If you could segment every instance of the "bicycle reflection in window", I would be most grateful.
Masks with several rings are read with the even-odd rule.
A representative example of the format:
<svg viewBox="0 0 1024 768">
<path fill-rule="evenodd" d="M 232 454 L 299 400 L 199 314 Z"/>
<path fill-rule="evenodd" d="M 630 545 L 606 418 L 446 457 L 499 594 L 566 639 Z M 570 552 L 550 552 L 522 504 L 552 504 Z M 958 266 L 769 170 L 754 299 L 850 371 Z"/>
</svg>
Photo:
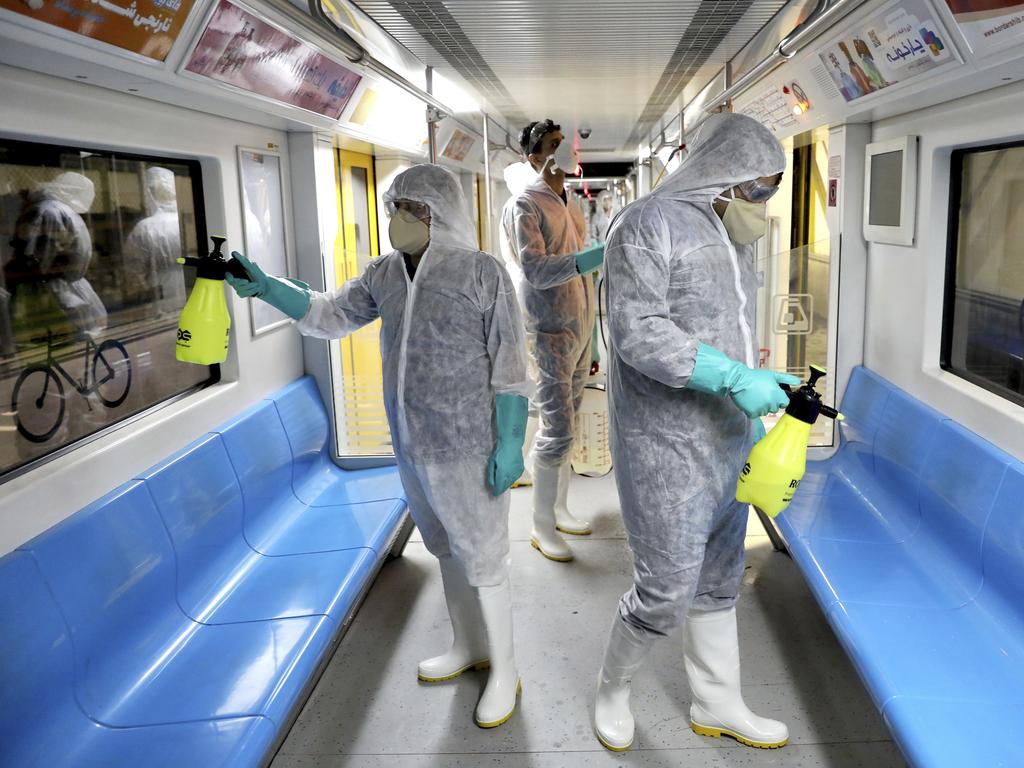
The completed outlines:
<svg viewBox="0 0 1024 768">
<path fill-rule="evenodd" d="M 18 432 L 27 440 L 37 443 L 46 442 L 56 434 L 64 419 L 66 408 L 65 390 L 61 378 L 62 376 L 84 400 L 91 411 L 90 395 L 95 395 L 108 408 L 118 407 L 127 398 L 131 384 L 131 361 L 125 346 L 119 341 L 109 338 L 97 346 L 90 337 L 86 337 L 83 355 L 83 374 L 80 380 L 67 371 L 56 356 L 52 332 L 48 331 L 46 339 L 47 349 L 45 362 L 29 366 L 19 375 L 13 390 L 12 402 Z"/>
</svg>

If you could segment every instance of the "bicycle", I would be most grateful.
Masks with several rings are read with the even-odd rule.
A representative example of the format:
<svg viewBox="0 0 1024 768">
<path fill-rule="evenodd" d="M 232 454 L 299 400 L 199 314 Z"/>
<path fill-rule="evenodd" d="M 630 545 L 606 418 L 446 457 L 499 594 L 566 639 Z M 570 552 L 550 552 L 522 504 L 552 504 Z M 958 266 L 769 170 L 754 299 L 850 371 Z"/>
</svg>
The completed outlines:
<svg viewBox="0 0 1024 768">
<path fill-rule="evenodd" d="M 131 361 L 125 346 L 117 340 L 109 339 L 97 346 L 91 338 L 86 338 L 82 379 L 78 380 L 66 371 L 54 354 L 53 334 L 48 329 L 46 338 L 47 352 L 46 361 L 29 366 L 20 373 L 13 390 L 12 405 L 15 413 L 17 430 L 25 439 L 37 443 L 47 442 L 57 432 L 64 418 L 66 407 L 65 392 L 61 376 L 85 399 L 91 410 L 90 395 L 95 393 L 107 408 L 118 407 L 127 397 L 131 383 Z M 52 381 L 58 405 L 53 423 L 48 429 L 37 429 L 25 420 L 32 416 L 43 416 Z M 42 422 L 43 427 L 50 423 L 48 419 Z"/>
</svg>

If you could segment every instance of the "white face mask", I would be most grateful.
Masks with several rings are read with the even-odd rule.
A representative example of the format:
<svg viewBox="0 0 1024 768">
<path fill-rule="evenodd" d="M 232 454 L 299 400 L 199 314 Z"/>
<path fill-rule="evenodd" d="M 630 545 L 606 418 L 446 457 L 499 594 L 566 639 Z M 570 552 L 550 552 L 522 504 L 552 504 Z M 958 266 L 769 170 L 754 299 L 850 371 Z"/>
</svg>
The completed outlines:
<svg viewBox="0 0 1024 768">
<path fill-rule="evenodd" d="M 754 203 L 735 197 L 727 198 L 721 195 L 717 198 L 727 203 L 727 207 L 722 219 L 724 226 L 734 243 L 742 245 L 752 244 L 765 235 L 766 225 L 766 203 Z"/>
<path fill-rule="evenodd" d="M 404 253 L 415 256 L 421 254 L 429 244 L 430 234 L 429 226 L 408 211 L 399 209 L 391 218 L 389 224 L 389 237 L 392 247 Z"/>
<path fill-rule="evenodd" d="M 569 175 L 576 175 L 579 164 L 579 157 L 571 142 L 567 140 L 563 140 L 547 162 L 549 162 L 548 169 L 553 173 L 560 170 Z"/>
</svg>

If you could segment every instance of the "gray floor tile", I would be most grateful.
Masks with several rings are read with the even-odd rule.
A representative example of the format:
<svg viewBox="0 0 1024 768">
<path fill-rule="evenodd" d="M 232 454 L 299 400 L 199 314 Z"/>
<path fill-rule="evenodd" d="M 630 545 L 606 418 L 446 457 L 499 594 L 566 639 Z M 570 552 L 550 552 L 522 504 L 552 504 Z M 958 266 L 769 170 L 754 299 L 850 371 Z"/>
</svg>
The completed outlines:
<svg viewBox="0 0 1024 768">
<path fill-rule="evenodd" d="M 444 650 L 451 637 L 436 562 L 420 543 L 410 542 L 405 557 L 386 566 L 274 762 L 274 768 L 365 766 L 372 768 L 444 766 L 581 766 L 585 765 L 718 766 L 868 766 L 879 768 L 903 765 L 879 717 L 792 561 L 773 551 L 758 519 L 752 515 L 747 542 L 748 560 L 739 615 L 746 699 L 757 711 L 789 723 L 792 745 L 781 751 L 760 751 L 695 735 L 689 728 L 687 691 L 679 635 L 662 640 L 634 681 L 634 711 L 638 724 L 636 745 L 631 753 L 619 757 L 599 748 L 590 724 L 593 690 L 607 632 L 619 597 L 631 582 L 632 560 L 626 541 L 613 480 L 574 477 L 570 500 L 579 515 L 595 520 L 595 535 L 571 538 L 577 561 L 565 565 L 544 559 L 528 545 L 531 490 L 513 491 L 511 528 L 517 653 L 525 687 L 519 709 L 508 725 L 486 732 L 473 725 L 472 716 L 486 673 L 469 673 L 450 683 L 424 685 L 415 681 L 416 662 Z"/>
<path fill-rule="evenodd" d="M 899 768 L 905 764 L 892 744 L 885 742 L 856 742 L 856 743 L 789 746 L 782 750 L 766 751 L 739 749 L 724 750 L 708 748 L 657 750 L 634 749 L 621 755 L 600 751 L 471 754 L 331 755 L 280 755 L 273 768 L 591 768 L 773 768 Z"/>
</svg>

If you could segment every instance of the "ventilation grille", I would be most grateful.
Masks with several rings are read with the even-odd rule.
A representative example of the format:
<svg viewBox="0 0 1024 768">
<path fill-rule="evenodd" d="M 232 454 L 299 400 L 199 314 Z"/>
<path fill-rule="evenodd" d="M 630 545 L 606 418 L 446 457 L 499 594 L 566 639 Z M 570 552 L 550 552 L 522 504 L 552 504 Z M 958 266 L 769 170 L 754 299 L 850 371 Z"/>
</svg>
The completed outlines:
<svg viewBox="0 0 1024 768">
<path fill-rule="evenodd" d="M 493 106 L 509 119 L 519 124 L 527 121 L 515 100 L 441 0 L 389 0 L 388 5 Z M 372 16 L 379 17 L 372 6 L 366 9 Z M 387 27 L 385 18 L 377 18 L 378 22 Z"/>
<path fill-rule="evenodd" d="M 635 144 L 647 131 L 648 127 L 664 115 L 678 98 L 688 82 L 708 59 L 751 7 L 753 0 L 703 0 L 675 49 L 626 144 Z"/>
</svg>

